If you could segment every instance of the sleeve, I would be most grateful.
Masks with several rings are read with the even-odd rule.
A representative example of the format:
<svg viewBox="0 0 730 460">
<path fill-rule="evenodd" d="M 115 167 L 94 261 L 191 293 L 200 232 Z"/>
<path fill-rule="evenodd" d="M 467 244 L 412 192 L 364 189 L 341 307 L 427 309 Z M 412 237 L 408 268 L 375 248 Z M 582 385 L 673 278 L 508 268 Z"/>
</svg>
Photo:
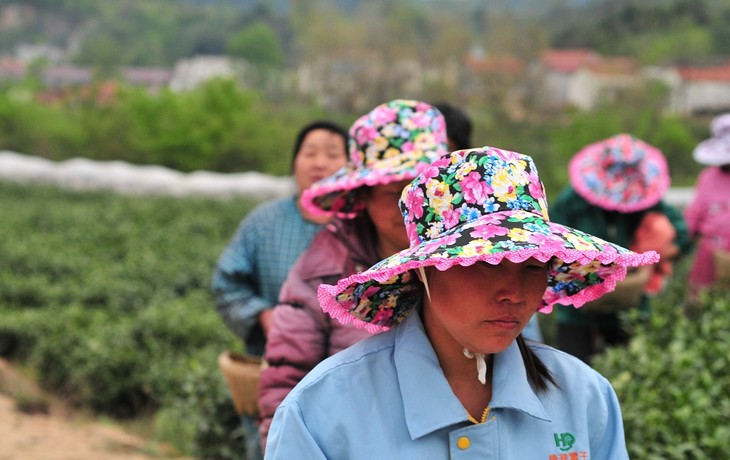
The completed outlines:
<svg viewBox="0 0 730 460">
<path fill-rule="evenodd" d="M 268 460 L 286 460 L 297 458 L 316 460 L 326 458 L 320 447 L 317 443 L 306 425 L 299 407 L 296 401 L 289 401 L 278 408 L 271 427 L 270 435 L 267 441 L 264 458 Z"/>
<path fill-rule="evenodd" d="M 216 308 L 226 325 L 238 336 L 245 341 L 251 331 L 258 323 L 258 315 L 262 311 L 273 306 L 271 302 L 257 295 L 258 290 L 255 269 L 258 234 L 259 226 L 255 225 L 255 209 L 247 218 L 242 221 L 233 237 L 218 260 L 213 274 L 212 287 Z"/>
<path fill-rule="evenodd" d="M 316 294 L 317 280 L 304 280 L 304 274 L 308 272 L 306 251 L 295 264 L 282 288 L 279 303 L 274 309 L 266 347 L 265 358 L 267 365 L 261 376 L 258 399 L 261 422 L 260 429 L 262 444 L 265 444 L 272 418 L 278 406 L 299 381 L 325 357 L 329 333 L 327 320 L 319 305 Z"/>
<path fill-rule="evenodd" d="M 590 413 L 594 414 L 603 413 L 605 414 L 604 420 L 605 422 L 597 431 L 591 434 L 591 459 L 596 460 L 618 460 L 629 459 L 625 438 L 622 415 L 618 399 L 614 390 L 605 378 L 599 377 L 601 382 L 602 398 L 595 398 L 594 403 L 603 406 L 599 409 L 591 409 Z"/>
</svg>

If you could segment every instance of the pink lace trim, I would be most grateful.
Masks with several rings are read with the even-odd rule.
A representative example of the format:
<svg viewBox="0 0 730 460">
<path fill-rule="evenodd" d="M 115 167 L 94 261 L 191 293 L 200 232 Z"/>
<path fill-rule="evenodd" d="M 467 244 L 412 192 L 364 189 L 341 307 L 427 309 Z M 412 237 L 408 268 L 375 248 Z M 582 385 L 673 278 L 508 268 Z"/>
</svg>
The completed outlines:
<svg viewBox="0 0 730 460">
<path fill-rule="evenodd" d="M 585 288 L 572 296 L 558 297 L 540 309 L 540 313 L 551 313 L 554 304 L 572 305 L 577 308 L 615 289 L 616 283 L 626 277 L 627 268 L 652 264 L 659 261 L 659 256 L 654 250 L 643 253 L 611 253 L 592 251 L 567 250 L 549 253 L 540 249 L 530 249 L 470 257 L 460 257 L 449 259 L 439 259 L 433 264 L 433 259 L 409 261 L 402 265 L 373 272 L 367 271 L 355 274 L 341 280 L 335 285 L 321 284 L 318 289 L 318 299 L 323 310 L 342 324 L 352 323 L 357 327 L 372 333 L 388 330 L 388 326 L 377 326 L 355 317 L 335 300 L 336 296 L 352 285 L 372 280 L 384 282 L 394 276 L 419 267 L 434 266 L 440 270 L 445 270 L 454 265 L 468 266 L 478 261 L 498 264 L 505 258 L 512 262 L 519 263 L 531 257 L 544 261 L 556 256 L 565 263 L 581 262 L 587 264 L 595 260 L 605 265 L 616 264 L 615 271 L 606 277 L 603 283 Z"/>
<path fill-rule="evenodd" d="M 367 186 L 386 185 L 391 183 L 415 178 L 429 164 L 425 162 L 421 162 L 416 165 L 416 169 L 411 169 L 398 173 L 394 173 L 386 171 L 372 170 L 371 174 L 363 177 L 361 172 L 355 170 L 349 173 L 340 180 L 330 182 L 326 182 L 320 185 L 314 185 L 304 191 L 300 199 L 300 203 L 305 211 L 314 215 L 325 216 L 337 215 L 341 217 L 353 218 L 357 213 L 340 213 L 322 209 L 316 206 L 313 202 L 315 198 L 334 192 L 342 192 L 343 195 L 353 190 L 363 186 Z"/>
</svg>

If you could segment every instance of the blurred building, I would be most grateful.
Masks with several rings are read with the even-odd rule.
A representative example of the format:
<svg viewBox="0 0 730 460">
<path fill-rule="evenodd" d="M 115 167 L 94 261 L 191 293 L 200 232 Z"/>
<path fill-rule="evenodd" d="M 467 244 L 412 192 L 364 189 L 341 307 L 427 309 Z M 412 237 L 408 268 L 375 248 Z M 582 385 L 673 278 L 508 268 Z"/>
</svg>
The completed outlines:
<svg viewBox="0 0 730 460">
<path fill-rule="evenodd" d="M 688 114 L 715 113 L 730 111 L 730 60 L 722 65 L 700 67 L 678 66 L 673 69 L 676 76 L 673 80 L 670 104 L 670 109 L 675 112 Z"/>
<path fill-rule="evenodd" d="M 188 59 L 184 59 L 177 62 L 173 70 L 169 85 L 170 89 L 177 91 L 182 91 L 194 89 L 206 81 L 215 78 L 236 78 L 237 74 L 237 66 L 233 59 L 226 56 L 200 55 Z"/>
<path fill-rule="evenodd" d="M 634 59 L 626 57 L 605 57 L 593 51 L 585 49 L 551 49 L 546 51 L 531 66 L 530 70 L 540 106 L 547 108 L 560 109 L 571 106 L 589 111 L 595 109 L 600 103 L 614 101 L 621 93 L 638 87 L 642 81 L 638 66 Z"/>
</svg>

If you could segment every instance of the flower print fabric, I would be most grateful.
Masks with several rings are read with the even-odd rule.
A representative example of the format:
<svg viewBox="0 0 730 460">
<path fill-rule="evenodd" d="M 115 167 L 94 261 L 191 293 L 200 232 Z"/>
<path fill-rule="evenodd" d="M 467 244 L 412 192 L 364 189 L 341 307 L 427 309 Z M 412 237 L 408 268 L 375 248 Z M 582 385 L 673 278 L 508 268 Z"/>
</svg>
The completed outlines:
<svg viewBox="0 0 730 460">
<path fill-rule="evenodd" d="M 646 209 L 656 204 L 670 185 L 670 177 L 667 163 L 662 153 L 654 147 L 628 134 L 619 134 L 608 139 L 591 144 L 580 150 L 569 162 L 569 176 L 572 187 L 587 201 L 604 209 L 627 213 Z"/>
<path fill-rule="evenodd" d="M 730 164 L 730 113 L 724 113 L 712 119 L 711 126 L 712 137 L 703 141 L 697 145 L 693 151 L 693 158 L 699 163 L 708 166 L 721 166 L 726 164 Z"/>
<path fill-rule="evenodd" d="M 342 322 L 352 322 L 371 331 L 387 329 L 401 321 L 421 300 L 421 287 L 409 270 L 432 265 L 443 271 L 456 264 L 470 265 L 478 261 L 497 264 L 504 258 L 513 262 L 521 262 L 531 257 L 550 264 L 548 283 L 541 308 L 542 312 L 550 312 L 554 303 L 581 305 L 613 289 L 616 282 L 625 276 L 627 267 L 656 262 L 658 255 L 653 252 L 640 254 L 577 230 L 549 221 L 545 194 L 532 159 L 528 156 L 491 147 L 463 150 L 444 155 L 429 166 L 404 189 L 400 203 L 410 243 L 409 248 L 383 260 L 366 271 L 339 281 L 335 286 L 321 285 L 318 296 L 323 309 Z"/>
<path fill-rule="evenodd" d="M 350 129 L 350 162 L 331 176 L 316 183 L 303 193 L 301 201 L 306 210 L 316 215 L 327 214 L 350 219 L 364 208 L 364 202 L 360 197 L 358 189 L 364 186 L 382 185 L 414 178 L 432 161 L 447 152 L 447 140 L 445 120 L 436 108 L 427 103 L 413 100 L 396 99 L 379 106 L 357 120 Z"/>
</svg>

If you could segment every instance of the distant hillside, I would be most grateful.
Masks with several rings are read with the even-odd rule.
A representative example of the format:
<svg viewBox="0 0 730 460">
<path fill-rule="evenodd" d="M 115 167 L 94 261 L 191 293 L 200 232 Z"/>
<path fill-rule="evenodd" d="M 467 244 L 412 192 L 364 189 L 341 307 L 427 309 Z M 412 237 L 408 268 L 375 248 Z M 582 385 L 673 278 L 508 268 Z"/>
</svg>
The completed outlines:
<svg viewBox="0 0 730 460">
<path fill-rule="evenodd" d="M 556 26 L 552 32 L 551 44 L 555 47 L 579 47 L 588 48 L 610 55 L 628 55 L 636 57 L 645 64 L 678 63 L 702 63 L 711 61 L 718 56 L 727 56 L 730 39 L 730 3 L 725 0 L 685 0 L 625 1 L 602 0 L 587 3 L 581 8 L 557 8 L 551 11 L 548 17 Z"/>
<path fill-rule="evenodd" d="M 468 35 L 461 41 L 470 41 L 488 49 L 528 46 L 533 38 L 520 37 L 519 30 L 540 30 L 546 37 L 545 46 L 590 48 L 607 55 L 632 55 L 645 63 L 705 59 L 725 53 L 730 42 L 730 3 L 723 0 L 489 0 L 301 0 L 20 0 L 0 6 L 0 54 L 14 54 L 21 43 L 50 44 L 62 50 L 76 63 L 106 68 L 125 65 L 168 66 L 179 59 L 198 54 L 227 54 L 234 37 L 256 24 L 265 23 L 276 35 L 288 63 L 296 62 L 304 46 L 316 46 L 317 37 L 326 35 L 327 40 L 367 48 L 374 32 L 359 36 L 348 21 L 372 30 L 391 24 L 403 25 L 400 35 L 392 38 L 391 46 L 411 50 L 415 56 L 436 45 L 429 37 L 435 37 L 438 29 Z M 496 40 L 489 34 L 500 33 L 499 27 L 516 36 L 509 41 Z M 466 49 L 452 48 L 457 55 L 465 53 Z"/>
</svg>

